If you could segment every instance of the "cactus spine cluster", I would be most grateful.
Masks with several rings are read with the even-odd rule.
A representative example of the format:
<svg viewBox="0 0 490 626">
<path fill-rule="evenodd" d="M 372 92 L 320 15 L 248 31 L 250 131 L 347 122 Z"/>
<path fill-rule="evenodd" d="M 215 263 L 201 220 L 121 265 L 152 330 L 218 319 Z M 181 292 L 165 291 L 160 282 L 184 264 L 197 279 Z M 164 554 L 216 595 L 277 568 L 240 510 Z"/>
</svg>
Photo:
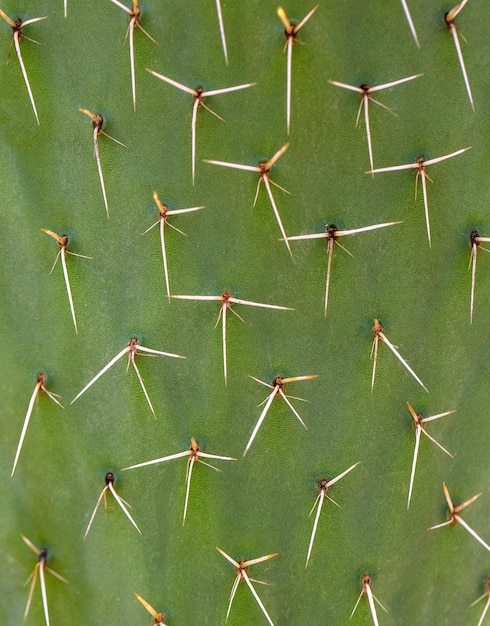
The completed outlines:
<svg viewBox="0 0 490 626">
<path fill-rule="evenodd" d="M 302 0 L 279 11 L 273 2 L 220 0 L 228 60 L 225 59 L 215 2 L 141 2 L 125 11 L 108 0 L 4 2 L 4 56 L 14 29 L 10 63 L 2 66 L 1 129 L 3 296 L 0 308 L 4 348 L 1 364 L 2 417 L 0 502 L 2 550 L 0 624 L 20 624 L 30 590 L 22 585 L 33 569 L 45 578 L 51 624 L 149 623 L 148 606 L 156 624 L 223 624 L 233 583 L 238 581 L 228 624 L 264 624 L 268 619 L 243 581 L 244 564 L 268 555 L 249 571 L 270 586 L 254 585 L 273 624 L 346 624 L 360 592 L 364 592 L 351 623 L 371 623 L 370 593 L 376 594 L 388 612 L 378 609 L 380 624 L 477 624 L 485 604 L 468 607 L 484 591 L 490 566 L 488 551 L 458 524 L 429 532 L 426 528 L 454 520 L 457 507 L 479 492 L 484 494 L 459 516 L 485 543 L 490 539 L 488 476 L 488 258 L 480 254 L 473 297 L 468 262 L 489 235 L 487 77 L 490 71 L 486 2 L 470 0 L 460 12 L 445 2 L 322 2 L 297 33 L 293 30 L 314 7 Z M 170 463 L 124 472 L 122 468 L 185 452 L 237 457 L 214 472 L 193 462 L 190 495 L 181 463 Z M 289 400 L 308 429 L 301 428 L 287 404 L 272 396 L 266 417 L 244 458 L 245 447 L 272 389 L 260 387 L 250 376 L 275 388 L 278 380 L 319 375 L 281 390 L 308 399 L 308 404 Z M 425 428 L 454 458 L 421 441 L 409 511 L 407 501 L 418 424 L 406 403 L 420 419 L 455 410 L 456 414 Z M 370 163 L 363 114 L 356 130 L 355 118 L 367 85 L 372 87 L 423 73 L 423 77 L 372 95 L 396 113 L 396 117 L 367 100 L 373 159 Z M 429 395 L 380 340 L 375 384 L 371 394 L 373 326 L 387 338 L 428 389 Z M 404 223 L 356 236 L 297 243 L 291 238 L 335 227 L 337 234 L 390 222 Z M 225 299 L 290 307 L 288 312 L 236 306 L 246 325 L 221 306 Z M 126 346 L 132 365 L 127 374 L 121 357 L 72 405 L 71 400 Z M 147 68 L 195 91 L 224 124 L 180 90 L 159 80 Z M 34 589 L 27 624 L 46 621 L 42 598 Z M 413 198 L 416 173 L 427 188 L 431 238 L 428 245 L 423 192 Z M 131 343 L 187 358 L 176 360 L 135 354 Z M 30 398 L 32 412 L 12 478 L 11 473 Z M 212 303 L 169 299 L 168 294 L 221 297 Z M 291 109 L 287 116 L 286 66 L 292 50 Z M 366 171 L 412 163 L 407 172 L 366 175 Z M 140 536 L 112 496 L 110 485 L 126 503 Z M 107 486 L 107 510 L 101 505 L 83 542 L 98 497 Z M 466 85 L 454 46 L 458 30 L 467 76 Z M 166 220 L 188 236 L 165 227 L 166 281 L 160 235 Z M 134 54 L 133 74 L 124 35 L 129 24 Z M 205 160 L 245 165 L 249 173 L 209 164 Z M 213 97 L 213 91 L 254 83 L 251 88 Z M 225 321 L 228 372 L 223 382 L 223 344 Z M 361 94 L 339 89 L 328 80 L 359 87 Z M 472 146 L 470 151 L 440 163 L 438 158 Z M 319 493 L 323 509 L 307 518 Z M 184 208 L 206 207 L 183 216 L 169 214 Z M 242 567 L 234 572 L 216 548 Z M 409 8 L 419 48 L 403 10 Z M 49 271 L 58 251 L 63 264 Z M 94 137 L 98 143 L 100 170 L 94 157 Z M 414 167 L 419 156 L 432 168 Z M 346 479 L 332 482 L 359 462 Z M 66 265 L 73 305 L 67 299 Z M 328 310 L 324 293 L 329 268 Z M 64 252 L 92 257 L 85 262 Z M 125 145 L 115 145 L 99 128 Z M 141 236 L 158 219 L 157 228 Z"/>
</svg>

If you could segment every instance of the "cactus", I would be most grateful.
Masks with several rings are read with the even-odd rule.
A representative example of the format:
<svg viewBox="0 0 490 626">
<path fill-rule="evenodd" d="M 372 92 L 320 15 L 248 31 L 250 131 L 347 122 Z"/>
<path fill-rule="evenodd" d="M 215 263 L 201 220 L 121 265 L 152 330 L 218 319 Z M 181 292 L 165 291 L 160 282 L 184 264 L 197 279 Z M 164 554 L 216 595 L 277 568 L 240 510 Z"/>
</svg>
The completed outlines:
<svg viewBox="0 0 490 626">
<path fill-rule="evenodd" d="M 352 624 L 370 624 L 374 593 L 388 613 L 378 610 L 379 624 L 476 624 L 484 606 L 468 607 L 486 589 L 489 554 L 460 524 L 427 531 L 449 520 L 448 505 L 485 542 L 490 542 L 487 412 L 489 260 L 480 254 L 470 325 L 471 257 L 488 234 L 486 82 L 490 67 L 485 2 L 474 0 L 445 24 L 452 2 L 322 2 L 295 36 L 292 57 L 290 130 L 286 110 L 287 23 L 298 24 L 315 6 L 303 0 L 285 5 L 279 16 L 274 1 L 219 2 L 228 51 L 225 58 L 215 2 L 143 2 L 130 15 L 108 0 L 5 2 L 0 7 L 11 20 L 32 21 L 18 40 L 32 99 L 16 58 L 0 66 L 3 288 L 0 308 L 4 347 L 1 369 L 2 422 L 0 511 L 2 555 L 0 624 L 21 624 L 29 590 L 22 585 L 33 570 L 44 576 L 51 624 L 148 624 L 224 624 L 233 584 L 235 592 L 227 624 L 283 624 L 345 624 L 361 594 Z M 396 116 L 370 102 L 371 166 L 363 119 L 354 127 L 361 96 L 328 83 L 379 85 L 423 73 L 423 77 L 373 95 Z M 256 86 L 202 102 L 226 122 L 193 107 L 187 94 L 160 81 L 147 69 L 204 93 L 256 82 Z M 469 151 L 429 167 L 430 183 L 420 169 L 366 175 L 369 170 L 430 160 L 470 147 Z M 290 407 L 251 379 L 274 386 L 284 379 L 316 376 L 279 390 L 308 400 L 287 399 L 307 429 L 292 416 Z M 421 441 L 409 510 L 407 502 L 416 438 L 422 425 L 454 458 Z M 164 463 L 127 472 L 124 468 L 188 450 L 192 481 L 186 479 L 181 463 Z M 140 536 L 110 494 L 83 541 L 98 496 L 110 485 L 125 502 Z M 248 574 L 270 584 L 254 585 L 266 614 L 249 591 L 241 568 L 234 572 L 216 548 L 234 564 L 256 563 Z M 134 366 L 126 372 L 123 357 L 74 403 L 70 401 L 124 348 Z M 45 624 L 43 601 L 36 585 L 26 624 Z M 472 109 L 456 52 L 453 22 L 468 42 L 459 37 L 474 105 Z M 335 232 L 400 221 L 404 223 L 335 241 Z M 239 459 L 210 472 L 201 463 L 210 453 Z M 295 309 L 227 308 L 231 298 Z M 30 399 L 32 410 L 14 475 L 10 475 Z M 257 406 L 268 396 L 267 415 L 244 458 L 244 449 L 264 408 Z M 152 358 L 132 349 L 137 345 L 187 358 Z M 73 307 L 71 311 L 62 267 L 50 268 L 59 252 L 69 277 Z M 334 239 L 297 241 L 293 237 L 322 232 L 327 224 Z M 110 218 L 106 214 L 94 149 L 96 137 Z M 7 57 L 12 25 L 2 22 L 0 48 Z M 428 395 L 383 341 L 380 331 L 428 390 Z M 115 145 L 80 109 L 103 117 L 103 131 L 126 146 Z M 134 75 L 124 35 L 132 19 Z M 413 196 L 417 172 L 428 189 L 428 198 Z M 249 174 L 209 164 L 206 160 L 245 165 Z M 206 303 L 167 297 L 189 294 L 222 300 Z M 376 380 L 371 392 L 373 338 L 378 346 Z M 457 412 L 432 425 L 420 420 L 451 410 Z M 427 243 L 424 198 L 430 210 L 431 246 Z M 197 121 L 193 185 L 191 124 Z M 165 229 L 165 269 L 160 238 L 165 223 L 188 235 Z M 459 514 L 456 507 L 482 491 L 483 496 Z M 223 379 L 223 344 L 226 321 L 227 385 Z M 259 167 L 289 143 L 269 169 Z M 171 214 L 184 207 L 206 207 L 185 215 Z M 329 272 L 328 310 L 324 299 L 327 264 Z M 341 482 L 334 479 L 359 463 Z M 416 40 L 405 17 L 409 9 Z M 93 257 L 81 261 L 65 252 Z"/>
</svg>

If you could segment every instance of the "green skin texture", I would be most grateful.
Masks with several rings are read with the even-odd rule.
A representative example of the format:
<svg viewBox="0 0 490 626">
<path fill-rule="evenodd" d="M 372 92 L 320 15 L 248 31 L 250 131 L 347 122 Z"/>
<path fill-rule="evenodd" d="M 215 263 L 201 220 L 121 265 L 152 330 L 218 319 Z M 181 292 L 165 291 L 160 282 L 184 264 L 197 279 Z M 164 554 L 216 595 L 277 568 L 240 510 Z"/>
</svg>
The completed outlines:
<svg viewBox="0 0 490 626">
<path fill-rule="evenodd" d="M 483 490 L 484 494 L 462 516 L 485 540 L 490 541 L 488 455 L 490 258 L 479 253 L 473 326 L 469 326 L 469 233 L 473 227 L 490 236 L 488 169 L 488 7 L 485 0 L 472 0 L 456 20 L 469 43 L 462 44 L 477 111 L 471 111 L 451 36 L 441 20 L 452 3 L 409 1 L 422 48 L 415 47 L 399 1 L 323 3 L 303 29 L 293 55 L 291 147 L 272 169 L 272 179 L 293 193 L 273 192 L 288 236 L 321 231 L 328 222 L 347 229 L 399 219 L 403 225 L 342 239 L 354 258 L 335 248 L 327 319 L 323 314 L 326 261 L 324 241 L 292 242 L 293 260 L 283 244 L 264 188 L 253 210 L 256 175 L 204 164 L 204 158 L 255 165 L 286 143 L 284 35 L 274 1 L 222 2 L 230 65 L 224 62 L 214 1 L 142 2 L 142 24 L 161 45 L 135 31 L 137 112 L 132 107 L 128 49 L 123 40 L 129 17 L 110 2 L 69 0 L 66 20 L 61 1 L 5 2 L 0 7 L 11 17 L 49 16 L 24 31 L 43 45 L 20 41 L 41 124 L 33 116 L 15 53 L 0 69 L 0 182 L 2 269 L 1 329 L 0 549 L 0 624 L 21 624 L 28 590 L 22 586 L 37 561 L 19 535 L 49 549 L 49 565 L 71 582 L 67 586 L 46 573 L 51 624 L 149 624 L 151 618 L 133 596 L 136 591 L 165 614 L 168 624 L 223 624 L 235 571 L 215 549 L 217 545 L 237 560 L 278 552 L 278 557 L 251 568 L 250 575 L 271 584 L 256 588 L 275 624 L 347 624 L 366 570 L 373 577 L 373 591 L 390 613 L 379 612 L 380 624 L 476 624 L 483 606 L 467 608 L 481 594 L 490 566 L 490 555 L 459 526 L 427 532 L 427 527 L 447 520 L 443 480 L 457 504 Z M 431 159 L 471 145 L 470 152 L 428 169 L 432 248 L 428 249 L 422 200 L 413 201 L 414 170 L 366 177 L 369 166 L 364 123 L 354 128 L 359 97 L 326 81 L 379 84 L 423 72 L 423 77 L 375 96 L 398 113 L 396 118 L 372 103 L 370 113 L 375 167 L 409 163 L 422 152 Z M 173 209 L 205 204 L 205 210 L 172 220 L 188 237 L 167 229 L 167 250 L 172 293 L 216 295 L 229 288 L 239 298 L 293 307 L 291 312 L 237 307 L 246 324 L 228 314 L 228 386 L 223 383 L 220 328 L 213 330 L 219 303 L 167 301 L 157 228 L 140 236 L 157 219 L 152 191 Z M 310 400 L 296 405 L 309 429 L 304 430 L 283 402 L 275 400 L 246 458 L 241 457 L 267 392 L 247 375 L 271 382 L 275 375 L 319 374 L 319 379 L 292 384 L 288 392 Z M 227 121 L 223 124 L 203 109 L 198 112 L 196 182 L 191 184 L 191 97 L 146 73 L 147 67 L 193 87 L 215 89 L 255 81 L 257 87 L 208 99 L 207 104 Z M 157 414 L 152 416 L 133 370 L 120 361 L 71 407 L 69 401 L 135 335 L 147 347 L 187 355 L 187 360 L 138 357 L 137 361 Z M 222 473 L 195 465 L 186 524 L 182 527 L 186 459 L 120 473 L 122 467 L 185 450 L 194 435 L 205 452 L 238 457 L 236 462 L 216 462 Z M 454 409 L 458 412 L 428 426 L 429 432 L 456 456 L 451 460 L 425 438 L 421 443 L 411 507 L 405 510 L 415 435 L 406 401 L 426 416 Z M 332 478 L 357 461 L 362 463 L 329 492 L 343 510 L 325 501 L 308 569 L 303 568 L 314 518 L 308 519 L 320 477 Z M 74 332 L 60 265 L 49 273 L 58 246 L 40 228 L 70 236 L 72 251 L 95 259 L 67 258 L 79 329 Z M 111 214 L 107 221 L 92 150 L 91 124 L 79 107 L 105 115 L 107 132 L 127 145 L 126 149 L 100 136 L 100 150 Z M 372 395 L 370 351 L 374 316 L 429 389 L 428 396 L 382 343 L 379 347 L 377 380 Z M 9 476 L 28 401 L 40 370 L 48 373 L 47 389 L 62 395 L 63 411 L 42 394 L 34 410 L 15 476 Z M 108 470 L 116 472 L 116 491 L 131 504 L 140 537 L 110 496 L 106 513 L 101 506 L 86 541 L 81 540 Z M 228 625 L 267 623 L 243 581 L 238 588 Z M 314 4 L 301 0 L 283 6 L 291 19 L 300 20 Z M 26 624 L 44 624 L 40 594 L 37 588 Z M 350 623 L 371 624 L 366 597 Z M 6 57 L 11 31 L 2 23 L 0 45 Z"/>
</svg>

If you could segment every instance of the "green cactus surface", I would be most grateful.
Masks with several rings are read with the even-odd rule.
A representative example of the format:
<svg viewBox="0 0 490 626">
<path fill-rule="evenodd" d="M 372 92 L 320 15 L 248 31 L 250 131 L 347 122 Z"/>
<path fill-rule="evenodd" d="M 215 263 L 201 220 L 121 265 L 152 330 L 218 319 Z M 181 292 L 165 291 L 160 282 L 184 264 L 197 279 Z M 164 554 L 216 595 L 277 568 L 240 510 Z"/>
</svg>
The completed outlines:
<svg viewBox="0 0 490 626">
<path fill-rule="evenodd" d="M 443 19 L 456 2 L 407 0 L 421 47 L 415 43 L 399 0 L 323 0 L 299 32 L 292 53 L 291 128 L 286 133 L 286 32 L 272 0 L 220 0 L 229 61 L 224 56 L 214 0 L 141 0 L 139 23 L 158 45 L 134 27 L 136 110 L 132 98 L 129 44 L 125 36 L 131 16 L 109 0 L 68 0 L 66 19 L 62 0 L 4 0 L 0 7 L 12 20 L 48 19 L 26 25 L 19 44 L 39 118 L 38 126 L 13 45 L 8 64 L 0 63 L 0 182 L 2 271 L 0 389 L 1 394 L 0 483 L 0 625 L 21 625 L 29 590 L 24 583 L 39 561 L 20 536 L 47 550 L 47 565 L 70 582 L 66 584 L 44 571 L 51 625 L 150 624 L 151 617 L 133 595 L 137 593 L 165 615 L 165 625 L 224 624 L 236 571 L 216 547 L 238 562 L 278 553 L 248 570 L 264 606 L 274 625 L 372 624 L 369 604 L 365 595 L 349 623 L 365 572 L 370 574 L 381 625 L 454 626 L 477 624 L 485 603 L 468 607 L 481 594 L 490 571 L 490 554 L 459 524 L 426 530 L 449 519 L 443 481 L 456 505 L 484 492 L 460 517 L 485 541 L 490 543 L 490 497 L 488 463 L 490 257 L 478 254 L 473 319 L 470 325 L 470 232 L 490 238 L 489 166 L 490 162 L 488 1 L 471 0 L 455 18 L 474 102 L 472 111 L 453 39 Z M 379 85 L 422 73 L 420 77 L 371 95 L 390 110 L 369 101 L 369 120 L 375 169 L 434 159 L 471 146 L 471 150 L 427 167 L 431 234 L 429 247 L 421 185 L 414 200 L 415 168 L 371 175 L 363 111 L 355 128 L 361 95 L 328 82 Z M 341 238 L 332 251 L 328 311 L 324 307 L 328 254 L 327 239 L 291 240 L 289 255 L 263 182 L 253 208 L 259 173 L 207 164 L 212 159 L 254 167 L 290 143 L 271 168 L 272 191 L 287 237 L 318 233 L 333 224 L 342 231 L 390 222 L 402 223 Z M 154 192 L 169 211 L 204 206 L 200 211 L 168 216 L 164 240 L 171 295 L 218 296 L 228 290 L 233 298 L 295 309 L 279 310 L 234 304 L 226 310 L 227 385 L 223 373 L 221 302 L 168 298 L 159 232 L 158 215 Z M 148 69 L 193 89 L 212 91 L 249 83 L 254 87 L 206 97 L 203 102 L 225 122 L 201 106 L 197 111 L 195 182 L 190 171 L 193 96 L 151 74 Z M 239 583 L 227 623 L 232 626 L 268 623 L 244 581 Z M 124 471 L 127 467 L 189 450 L 194 437 L 203 453 L 238 459 L 194 462 L 186 519 L 183 525 L 187 457 Z M 410 508 L 407 500 L 416 433 L 407 403 L 424 416 L 457 411 L 423 427 L 455 457 L 449 457 L 422 434 Z M 312 375 L 319 377 L 289 383 L 285 390 L 304 423 L 305 429 L 281 397 L 274 398 L 248 453 L 243 452 L 272 389 L 255 382 Z M 124 355 L 71 405 L 74 398 L 134 338 L 144 347 L 187 357 L 136 354 L 135 361 L 155 412 L 153 416 L 135 369 Z M 376 381 L 371 392 L 373 327 L 374 319 L 430 392 L 423 389 L 381 339 L 378 346 Z M 39 391 L 13 477 L 12 468 L 26 412 L 41 371 L 48 391 L 61 396 L 62 408 Z M 358 462 L 355 468 L 330 488 L 323 505 L 309 562 L 305 567 L 320 479 L 331 480 Z M 61 246 L 41 229 L 68 237 L 67 251 L 66 260 L 78 329 L 76 334 L 60 259 L 50 272 Z M 107 217 L 94 152 L 92 120 L 79 109 L 104 117 L 103 132 L 97 138 L 109 212 Z M 141 535 L 107 489 L 85 540 L 84 535 L 109 471 Z M 282 7 L 296 25 L 315 3 L 293 0 Z M 45 624 L 38 580 L 26 624 Z M 0 20 L 0 58 L 7 59 L 13 28 Z"/>
</svg>

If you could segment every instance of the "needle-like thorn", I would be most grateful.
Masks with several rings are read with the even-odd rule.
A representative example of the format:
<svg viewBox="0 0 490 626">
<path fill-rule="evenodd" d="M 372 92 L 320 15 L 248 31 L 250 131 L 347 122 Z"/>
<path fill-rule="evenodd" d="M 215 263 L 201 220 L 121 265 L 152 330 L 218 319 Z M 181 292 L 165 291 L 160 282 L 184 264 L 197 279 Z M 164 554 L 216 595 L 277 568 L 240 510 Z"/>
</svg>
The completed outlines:
<svg viewBox="0 0 490 626">
<path fill-rule="evenodd" d="M 11 474 L 13 477 L 19 458 L 25 437 L 36 399 L 41 392 L 45 393 L 52 401 L 62 408 L 64 408 L 57 398 L 61 397 L 60 396 L 49 391 L 46 387 L 46 377 L 45 373 L 41 372 L 37 376 L 36 385 L 30 399 L 18 444 Z"/>
<path fill-rule="evenodd" d="M 222 161 L 205 159 L 204 161 L 211 164 L 226 167 L 248 171 L 257 172 L 259 176 L 253 207 L 255 207 L 257 200 L 261 182 L 263 182 L 270 200 L 282 237 L 291 256 L 292 254 L 288 239 L 274 199 L 270 185 L 272 183 L 283 191 L 289 193 L 287 190 L 272 181 L 270 177 L 270 169 L 285 152 L 289 147 L 290 143 L 286 142 L 268 161 L 261 161 L 258 166 L 252 166 Z"/>
<path fill-rule="evenodd" d="M 407 506 L 407 511 L 409 507 L 412 493 L 414 480 L 419 448 L 421 436 L 423 434 L 440 448 L 444 452 L 453 459 L 453 455 L 430 435 L 425 429 L 423 425 L 424 423 L 438 419 L 456 412 L 455 410 L 449 411 L 424 418 L 420 413 L 416 413 L 408 401 L 407 406 L 412 416 L 415 428 L 415 438 L 416 436 L 409 488 Z"/>
<path fill-rule="evenodd" d="M 429 246 L 431 246 L 431 236 L 429 216 L 429 211 L 427 195 L 426 179 L 432 181 L 426 172 L 426 167 L 459 155 L 472 148 L 471 146 L 456 151 L 452 153 L 439 157 L 427 160 L 422 155 L 417 158 L 415 162 L 401 165 L 382 168 L 372 169 L 366 172 L 366 174 L 372 174 L 393 171 L 397 171 L 409 169 L 416 169 L 417 171 L 415 182 L 415 201 L 417 198 L 418 180 L 421 179 L 427 231 Z"/>
<path fill-rule="evenodd" d="M 317 486 L 318 486 L 319 493 L 310 512 L 310 517 L 316 506 L 317 509 L 307 554 L 305 568 L 307 567 L 309 562 L 317 529 L 319 519 L 325 498 L 328 499 L 338 506 L 339 506 L 334 500 L 327 495 L 329 488 L 341 479 L 356 467 L 361 462 L 357 462 L 339 475 L 329 481 L 324 478 L 319 481 Z"/>
<path fill-rule="evenodd" d="M 184 451 L 163 457 L 140 463 L 124 468 L 123 471 L 142 467 L 152 465 L 187 456 L 189 456 L 186 473 L 186 491 L 183 518 L 183 526 L 185 523 L 189 498 L 192 472 L 194 464 L 199 461 L 203 464 L 217 471 L 221 470 L 206 462 L 200 457 L 221 460 L 238 460 L 232 457 L 210 454 L 202 452 L 199 443 L 192 436 L 190 448 Z"/>
<path fill-rule="evenodd" d="M 360 87 L 336 81 L 329 80 L 328 82 L 338 87 L 359 93 L 361 97 L 361 102 L 358 111 L 356 122 L 356 126 L 358 126 L 362 109 L 364 106 L 364 113 L 366 130 L 369 156 L 371 168 L 373 171 L 374 165 L 369 116 L 368 106 L 371 101 L 392 113 L 391 109 L 379 101 L 374 99 L 371 94 L 381 90 L 390 88 L 397 85 L 410 81 L 418 77 L 422 76 L 422 74 L 417 74 L 405 78 L 372 87 L 366 83 L 361 84 Z"/>
<path fill-rule="evenodd" d="M 140 20 L 142 12 L 139 6 L 138 0 L 132 0 L 133 4 L 133 8 L 131 9 L 124 5 L 118 0 L 111 0 L 113 3 L 127 13 L 130 17 L 130 22 L 126 34 L 126 38 L 129 33 L 130 61 L 132 94 L 134 111 L 136 108 L 136 86 L 135 73 L 134 50 L 134 29 L 138 28 L 154 43 L 158 46 L 158 42 L 140 25 Z"/>
<path fill-rule="evenodd" d="M 490 546 L 460 517 L 459 513 L 464 509 L 470 505 L 484 493 L 482 491 L 461 504 L 456 506 L 453 503 L 445 482 L 443 484 L 444 493 L 449 509 L 450 519 L 444 523 L 438 524 L 427 529 L 430 530 L 437 529 L 446 526 L 454 526 L 458 523 L 483 546 L 486 550 L 490 551 Z"/>
<path fill-rule="evenodd" d="M 127 506 L 130 506 L 117 493 L 113 485 L 115 478 L 113 472 L 108 472 L 105 477 L 105 486 L 101 492 L 95 506 L 83 538 L 85 540 L 89 532 L 94 519 L 102 500 L 105 502 L 107 492 L 111 493 L 119 506 L 134 527 L 135 527 L 139 534 L 142 534 L 139 528 L 129 512 Z"/>
<path fill-rule="evenodd" d="M 371 588 L 372 582 L 371 576 L 367 573 L 362 576 L 361 582 L 362 589 L 354 608 L 351 614 L 350 618 L 352 618 L 363 595 L 367 596 L 374 625 L 379 626 L 375 605 L 376 601 L 382 609 L 387 613 L 386 609 L 376 597 L 373 593 Z"/>
<path fill-rule="evenodd" d="M 83 394 L 107 371 L 120 359 L 127 354 L 128 356 L 128 368 L 130 363 L 133 365 L 146 399 L 153 414 L 155 416 L 154 410 L 140 373 L 135 361 L 136 355 L 140 352 L 152 355 L 158 355 L 176 358 L 186 358 L 185 356 L 156 350 L 142 346 L 136 338 L 132 338 L 125 347 L 119 353 L 92 378 L 70 403 L 72 404 Z"/>
<path fill-rule="evenodd" d="M 22 539 L 31 550 L 38 556 L 38 560 L 31 575 L 26 582 L 27 585 L 31 581 L 26 607 L 24 613 L 24 621 L 28 615 L 38 575 L 39 574 L 41 593 L 46 626 L 50 626 L 50 622 L 47 596 L 45 580 L 45 570 L 47 571 L 64 583 L 68 584 L 69 581 L 49 567 L 47 563 L 48 552 L 46 548 L 38 548 L 25 536 L 21 534 Z"/>
<path fill-rule="evenodd" d="M 384 329 L 378 319 L 374 319 L 374 324 L 372 328 L 374 334 L 373 347 L 372 345 L 371 355 L 373 359 L 372 381 L 371 388 L 371 392 L 373 391 L 375 378 L 377 360 L 378 346 L 379 341 L 383 341 L 407 370 L 424 389 L 428 394 L 428 390 L 420 379 L 415 373 L 398 351 L 396 346 L 393 345 L 388 339 L 384 333 Z"/>
<path fill-rule="evenodd" d="M 225 121 L 220 116 L 213 111 L 204 103 L 204 99 L 208 97 L 236 91 L 251 87 L 256 85 L 256 83 L 251 83 L 243 84 L 227 88 L 206 91 L 201 87 L 194 89 L 180 83 L 164 75 L 147 68 L 147 71 L 156 77 L 180 90 L 193 96 L 194 101 L 191 124 L 191 153 L 192 179 L 193 185 L 195 178 L 196 141 L 197 111 L 201 106 L 220 120 Z"/>
<path fill-rule="evenodd" d="M 451 33 L 452 35 L 461 69 L 466 89 L 473 111 L 475 111 L 474 103 L 470 85 L 466 69 L 460 44 L 457 29 L 454 21 L 456 17 L 468 2 L 468 0 L 463 0 L 446 14 L 444 18 L 446 25 Z"/>
<path fill-rule="evenodd" d="M 28 19 L 30 20 L 22 21 L 19 17 L 14 21 L 2 10 L 0 8 L 0 16 L 12 27 L 13 33 L 13 40 L 19 62 L 29 97 L 38 125 L 40 124 L 35 102 L 23 60 L 20 47 L 20 39 L 23 38 L 39 45 L 40 43 L 24 35 L 23 28 L 27 25 L 46 19 L 47 16 Z"/>
<path fill-rule="evenodd" d="M 477 253 L 479 248 L 490 253 L 490 250 L 481 246 L 481 242 L 490 242 L 490 237 L 481 237 L 476 229 L 470 232 L 470 244 L 471 248 L 470 257 L 470 265 L 472 269 L 471 282 L 470 309 L 470 324 L 472 324 L 474 301 L 474 296 L 476 272 Z"/>
<path fill-rule="evenodd" d="M 270 626 L 274 626 L 273 622 L 265 608 L 256 591 L 252 584 L 252 581 L 262 584 L 268 584 L 249 577 L 246 569 L 251 566 L 265 561 L 275 557 L 278 553 L 269 554 L 265 556 L 249 560 L 242 559 L 237 562 L 230 556 L 217 546 L 216 547 L 217 549 L 222 556 L 235 566 L 236 570 L 236 577 L 232 587 L 225 622 L 227 621 L 238 585 L 241 580 L 245 581 L 255 599 L 267 620 Z"/>
<path fill-rule="evenodd" d="M 255 426 L 244 451 L 243 456 L 245 456 L 250 448 L 264 420 L 275 397 L 279 396 L 284 400 L 295 416 L 305 429 L 308 429 L 299 414 L 288 399 L 292 396 L 287 396 L 285 392 L 286 385 L 291 382 L 306 380 L 310 380 L 318 377 L 318 375 L 302 375 L 304 376 L 287 377 L 278 376 L 273 380 L 273 384 L 271 385 L 252 376 L 250 378 L 263 385 L 273 389 L 266 399 L 264 408 Z M 297 398 L 295 399 L 304 400 L 301 398 Z"/>
<path fill-rule="evenodd" d="M 325 295 L 324 314 L 326 318 L 328 304 L 330 280 L 333 251 L 335 244 L 339 245 L 341 248 L 351 256 L 353 256 L 347 249 L 338 242 L 338 238 L 347 235 L 351 235 L 359 233 L 378 229 L 403 223 L 400 220 L 392 222 L 377 224 L 350 230 L 339 230 L 335 225 L 331 224 L 327 225 L 324 232 L 304 235 L 293 236 L 287 237 L 288 241 L 298 240 L 325 239 L 327 246 L 327 270 Z"/>
<path fill-rule="evenodd" d="M 124 144 L 113 137 L 104 132 L 102 129 L 104 122 L 103 116 L 99 114 L 94 114 L 87 109 L 83 108 L 78 109 L 92 120 L 93 132 L 94 155 L 96 160 L 100 183 L 107 216 L 109 219 L 109 209 L 104 180 L 101 163 L 99 151 L 98 138 L 99 134 L 102 134 L 121 146 L 126 147 Z"/>
<path fill-rule="evenodd" d="M 218 301 L 221 303 L 218 318 L 215 327 L 222 321 L 223 362 L 225 385 L 227 384 L 227 353 L 226 332 L 227 310 L 229 310 L 242 321 L 244 321 L 236 311 L 231 307 L 231 304 L 238 304 L 263 308 L 282 310 L 294 310 L 287 307 L 244 300 L 233 297 L 231 291 L 225 290 L 220 296 L 180 295 L 171 295 L 172 298 L 185 300 L 208 301 Z"/>
<path fill-rule="evenodd" d="M 291 106 L 291 93 L 292 71 L 292 53 L 293 45 L 301 40 L 298 39 L 298 34 L 300 30 L 312 16 L 319 6 L 318 4 L 297 24 L 291 23 L 283 8 L 278 6 L 277 13 L 284 27 L 284 32 L 286 39 L 285 48 L 287 52 L 287 80 L 286 103 L 287 133 L 289 136 L 290 130 Z"/>
</svg>

